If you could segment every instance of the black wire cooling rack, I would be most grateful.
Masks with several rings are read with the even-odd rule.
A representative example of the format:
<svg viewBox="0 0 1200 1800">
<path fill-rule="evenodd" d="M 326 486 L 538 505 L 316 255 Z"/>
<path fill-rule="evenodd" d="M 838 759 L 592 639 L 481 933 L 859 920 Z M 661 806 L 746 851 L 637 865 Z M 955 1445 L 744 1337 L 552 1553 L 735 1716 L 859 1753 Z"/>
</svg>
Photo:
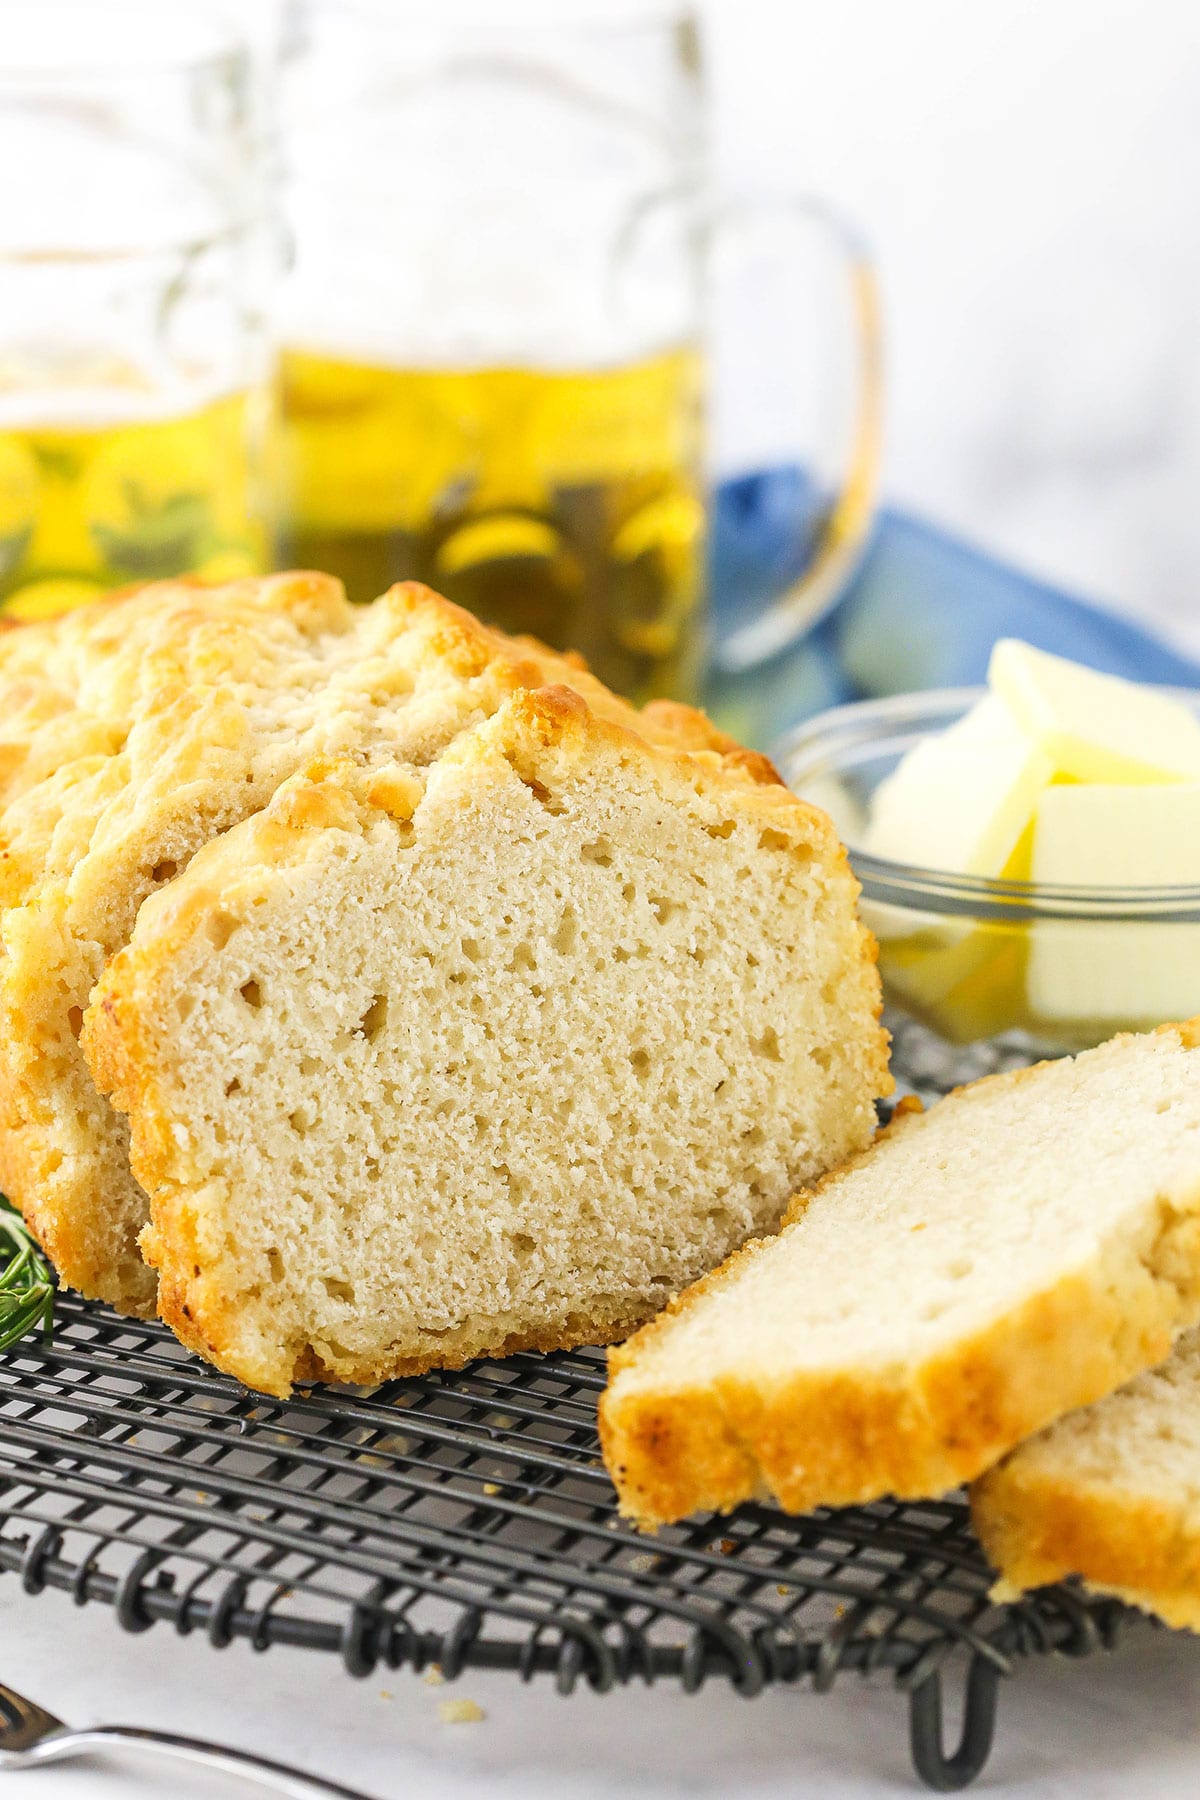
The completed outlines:
<svg viewBox="0 0 1200 1800">
<path fill-rule="evenodd" d="M 966 1786 L 990 1753 L 999 1677 L 1032 1652 L 1084 1653 L 1112 1643 L 1124 1611 L 1057 1586 L 1005 1607 L 988 1601 L 989 1571 L 969 1531 L 965 1503 L 881 1504 L 793 1518 L 756 1504 L 644 1538 L 619 1520 L 597 1445 L 596 1401 L 605 1379 L 601 1352 L 480 1361 L 463 1372 L 390 1383 L 376 1390 L 314 1390 L 280 1403 L 249 1392 L 189 1356 L 165 1329 L 62 1295 L 52 1343 L 28 1340 L 0 1359 L 0 1568 L 17 1573 L 29 1593 L 51 1586 L 110 1606 L 127 1631 L 162 1623 L 205 1633 L 213 1645 L 285 1643 L 337 1654 L 350 1674 L 437 1663 L 448 1678 L 471 1666 L 550 1676 L 565 1695 L 581 1680 L 600 1691 L 634 1680 L 677 1679 L 689 1692 L 722 1678 L 750 1697 L 772 1683 L 830 1686 L 837 1675 L 887 1673 L 908 1695 L 916 1772 L 941 1791 Z M 952 1667 L 966 1684 L 960 1744 L 948 1753 L 942 1742 L 942 1678 Z"/>
</svg>

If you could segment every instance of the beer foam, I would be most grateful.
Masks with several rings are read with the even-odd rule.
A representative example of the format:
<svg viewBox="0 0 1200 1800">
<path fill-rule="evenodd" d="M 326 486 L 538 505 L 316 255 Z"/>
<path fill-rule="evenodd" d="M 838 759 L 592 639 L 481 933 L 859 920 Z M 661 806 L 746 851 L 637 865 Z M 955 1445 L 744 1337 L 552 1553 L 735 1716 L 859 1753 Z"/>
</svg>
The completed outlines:
<svg viewBox="0 0 1200 1800">
<path fill-rule="evenodd" d="M 21 388 L 0 388 L 0 430 L 97 430 L 185 419 L 240 390 L 233 387 L 194 389 L 141 389 L 130 386 L 81 386 L 48 384 Z"/>
</svg>

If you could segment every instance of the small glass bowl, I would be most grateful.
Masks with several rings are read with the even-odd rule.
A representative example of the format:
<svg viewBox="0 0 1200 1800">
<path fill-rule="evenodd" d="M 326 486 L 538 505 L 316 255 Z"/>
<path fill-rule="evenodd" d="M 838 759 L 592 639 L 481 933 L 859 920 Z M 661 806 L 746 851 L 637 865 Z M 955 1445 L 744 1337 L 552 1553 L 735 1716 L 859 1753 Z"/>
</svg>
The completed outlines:
<svg viewBox="0 0 1200 1800">
<path fill-rule="evenodd" d="M 862 887 L 861 914 L 878 939 L 885 1001 L 953 1046 L 996 1041 L 1022 1060 L 1090 1047 L 1121 1030 L 1141 1030 L 1200 1013 L 1200 888 L 1194 886 L 1109 888 L 1057 886 L 950 874 L 869 855 L 860 846 L 875 791 L 912 746 L 956 722 L 985 692 L 980 687 L 897 696 L 828 710 L 793 733 L 775 750 L 777 763 L 793 791 L 828 811 L 845 842 Z M 1200 696 L 1180 691 L 1176 696 L 1200 713 Z"/>
</svg>

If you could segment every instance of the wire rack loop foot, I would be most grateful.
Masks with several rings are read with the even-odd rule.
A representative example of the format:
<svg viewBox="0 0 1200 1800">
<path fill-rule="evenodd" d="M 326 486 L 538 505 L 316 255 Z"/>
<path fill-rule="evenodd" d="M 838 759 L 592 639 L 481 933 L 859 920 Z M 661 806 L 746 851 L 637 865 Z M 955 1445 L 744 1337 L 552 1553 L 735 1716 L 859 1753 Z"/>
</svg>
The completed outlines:
<svg viewBox="0 0 1200 1800">
<path fill-rule="evenodd" d="M 950 1755 L 945 1754 L 943 1732 L 943 1696 L 941 1670 L 935 1671 L 912 1689 L 910 1696 L 910 1742 L 913 1765 L 920 1779 L 931 1789 L 941 1792 L 960 1791 L 972 1783 L 984 1768 L 992 1748 L 996 1714 L 999 1673 L 993 1662 L 977 1654 L 971 1661 L 965 1684 L 965 1700 L 961 1736 L 957 1749 Z"/>
</svg>

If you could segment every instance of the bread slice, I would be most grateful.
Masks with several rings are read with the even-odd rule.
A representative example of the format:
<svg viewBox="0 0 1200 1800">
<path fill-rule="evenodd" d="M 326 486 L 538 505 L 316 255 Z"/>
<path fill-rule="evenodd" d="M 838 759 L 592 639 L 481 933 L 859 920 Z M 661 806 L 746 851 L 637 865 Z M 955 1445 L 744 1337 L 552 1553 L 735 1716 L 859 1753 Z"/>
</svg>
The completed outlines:
<svg viewBox="0 0 1200 1800">
<path fill-rule="evenodd" d="M 1200 1020 L 1141 1036 L 1123 1036 L 1077 1057 L 977 1082 L 925 1112 L 902 1113 L 870 1149 L 795 1201 L 779 1237 L 749 1246 L 610 1357 L 610 1380 L 599 1410 L 604 1453 L 626 1513 L 650 1525 L 768 1495 L 790 1511 L 895 1496 L 933 1497 L 980 1473 L 1027 1435 L 1164 1358 L 1176 1333 L 1200 1320 Z"/>
<path fill-rule="evenodd" d="M 425 764 L 515 692 L 564 681 L 586 694 L 592 710 L 660 742 L 728 761 L 762 782 L 777 780 L 764 759 L 742 752 L 691 709 L 663 704 L 640 714 L 594 681 L 580 662 L 485 630 L 466 614 L 415 584 L 402 585 L 369 607 L 352 607 L 331 577 L 298 573 L 206 591 L 185 583 L 160 584 L 0 638 L 0 699 L 7 656 L 19 681 L 39 662 L 43 679 L 0 826 L 0 897 L 4 954 L 0 967 L 0 1180 L 25 1214 L 68 1284 L 130 1312 L 153 1311 L 155 1282 L 135 1243 L 149 1213 L 145 1196 L 129 1171 L 127 1128 L 96 1090 L 77 1043 L 84 1008 L 107 960 L 127 941 L 143 900 L 183 871 L 196 849 L 265 805 L 283 782 L 319 754 Z"/>
<path fill-rule="evenodd" d="M 1000 1576 L 996 1597 L 1011 1598 L 1029 1588 L 1077 1575 L 1094 1592 L 1117 1596 L 1175 1625 L 1200 1631 L 1200 1331 L 1185 1333 L 1166 1362 L 1103 1399 L 1070 1414 L 1026 1442 L 971 1487 L 971 1511 L 976 1530 Z"/>
<path fill-rule="evenodd" d="M 321 764 L 286 785 L 263 812 L 199 853 L 182 876 L 142 906 L 130 945 L 110 963 L 88 1013 L 83 1042 L 99 1085 L 131 1119 L 133 1167 L 152 1198 L 143 1250 L 160 1271 L 160 1311 L 184 1341 L 251 1386 L 284 1395 L 298 1379 L 368 1381 L 522 1347 L 548 1349 L 621 1337 L 752 1232 L 775 1227 L 792 1188 L 870 1139 L 876 1097 L 889 1083 L 872 949 L 855 915 L 856 884 L 828 820 L 787 793 L 718 761 L 661 750 L 595 714 L 567 688 L 517 694 L 425 769 Z"/>
</svg>

